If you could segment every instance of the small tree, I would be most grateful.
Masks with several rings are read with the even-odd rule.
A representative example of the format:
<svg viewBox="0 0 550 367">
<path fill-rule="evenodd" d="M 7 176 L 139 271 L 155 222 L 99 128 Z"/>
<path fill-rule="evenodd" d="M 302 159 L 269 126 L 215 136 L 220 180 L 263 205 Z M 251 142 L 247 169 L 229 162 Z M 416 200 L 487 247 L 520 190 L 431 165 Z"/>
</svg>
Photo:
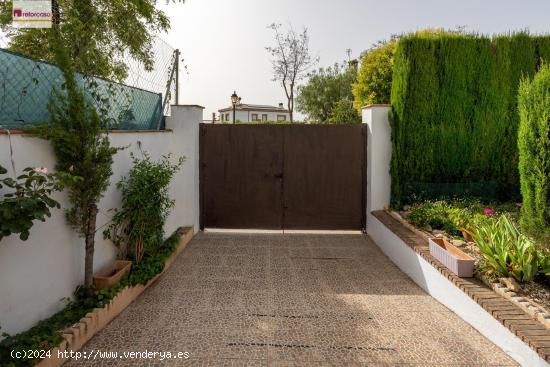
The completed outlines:
<svg viewBox="0 0 550 367">
<path fill-rule="evenodd" d="M 50 123 L 38 129 L 36 134 L 51 141 L 57 160 L 57 170 L 61 172 L 70 172 L 83 179 L 73 181 L 68 183 L 69 197 L 73 207 L 67 211 L 67 219 L 85 240 L 85 274 L 84 285 L 90 293 L 92 289 L 93 262 L 96 228 L 96 219 L 98 211 L 98 203 L 109 184 L 109 179 L 112 174 L 112 168 L 113 156 L 120 148 L 111 147 L 106 133 L 107 125 L 107 119 L 99 115 L 95 108 L 85 97 L 83 90 L 78 86 L 75 74 L 75 67 L 55 26 L 51 33 L 51 43 L 57 64 L 65 76 L 64 91 L 55 90 L 49 106 L 51 119 Z"/>
<path fill-rule="evenodd" d="M 353 85 L 354 105 L 359 112 L 364 105 L 374 104 L 386 104 L 390 102 L 390 97 L 392 81 L 393 65 L 393 55 L 397 45 L 396 39 L 392 37 L 392 40 L 385 42 L 380 42 L 364 53 L 361 60 L 361 63 L 357 77 L 357 82 Z"/>
<path fill-rule="evenodd" d="M 542 66 L 532 81 L 526 79 L 520 84 L 519 93 L 519 101 L 520 123 L 518 139 L 519 153 L 519 166 L 521 186 L 523 201 L 521 223 L 525 231 L 535 237 L 547 241 L 550 237 L 550 65 L 546 64 Z"/>
<path fill-rule="evenodd" d="M 352 85 L 356 81 L 357 73 L 357 69 L 355 65 L 351 63 L 347 68 L 335 62 L 334 66 L 326 68 L 320 68 L 308 75 L 309 79 L 305 85 L 298 87 L 298 91 L 296 99 L 296 106 L 298 111 L 306 114 L 309 121 L 316 122 L 328 122 L 331 116 L 333 109 L 338 102 L 342 100 L 353 100 L 352 89 Z"/>
<path fill-rule="evenodd" d="M 277 81 L 281 83 L 284 89 L 287 100 L 287 106 L 290 116 L 290 122 L 293 123 L 294 99 L 297 82 L 302 79 L 311 67 L 318 62 L 318 58 L 312 58 L 309 51 L 309 35 L 306 27 L 301 33 L 296 33 L 291 25 L 285 33 L 281 33 L 281 24 L 272 24 L 268 27 L 274 31 L 276 44 L 274 47 L 265 47 L 272 57 L 273 73 L 273 81 Z"/>
</svg>

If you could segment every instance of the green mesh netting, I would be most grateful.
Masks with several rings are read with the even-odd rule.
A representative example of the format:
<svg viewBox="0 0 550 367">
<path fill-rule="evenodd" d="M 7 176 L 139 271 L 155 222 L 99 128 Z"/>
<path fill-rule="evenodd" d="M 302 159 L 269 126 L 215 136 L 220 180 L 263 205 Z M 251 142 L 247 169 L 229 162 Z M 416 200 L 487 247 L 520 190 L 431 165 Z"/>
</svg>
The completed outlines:
<svg viewBox="0 0 550 367">
<path fill-rule="evenodd" d="M 19 129 L 49 122 L 49 116 L 48 105 L 53 87 L 61 92 L 64 79 L 61 71 L 57 66 L 44 62 L 36 61 L 29 58 L 0 48 L 0 129 Z M 110 129 L 135 130 L 146 130 L 157 129 L 162 117 L 162 96 L 156 93 L 94 77 L 87 77 L 81 74 L 77 74 L 77 79 L 85 91 L 86 95 L 98 109 L 106 108 Z M 94 95 L 90 91 L 90 85 L 94 85 Z"/>
</svg>

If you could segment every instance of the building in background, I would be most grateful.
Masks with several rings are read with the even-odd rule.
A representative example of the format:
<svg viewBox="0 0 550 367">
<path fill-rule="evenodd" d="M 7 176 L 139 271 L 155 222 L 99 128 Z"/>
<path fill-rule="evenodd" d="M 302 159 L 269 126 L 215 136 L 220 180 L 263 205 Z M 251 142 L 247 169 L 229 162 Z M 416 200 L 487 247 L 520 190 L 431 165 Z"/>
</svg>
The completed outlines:
<svg viewBox="0 0 550 367">
<path fill-rule="evenodd" d="M 281 103 L 277 106 L 264 105 L 246 104 L 236 104 L 236 113 L 235 122 L 249 122 L 272 121 L 290 121 L 290 116 L 289 111 L 283 107 L 283 103 Z M 233 123 L 233 106 L 232 106 L 218 110 L 221 123 Z"/>
</svg>

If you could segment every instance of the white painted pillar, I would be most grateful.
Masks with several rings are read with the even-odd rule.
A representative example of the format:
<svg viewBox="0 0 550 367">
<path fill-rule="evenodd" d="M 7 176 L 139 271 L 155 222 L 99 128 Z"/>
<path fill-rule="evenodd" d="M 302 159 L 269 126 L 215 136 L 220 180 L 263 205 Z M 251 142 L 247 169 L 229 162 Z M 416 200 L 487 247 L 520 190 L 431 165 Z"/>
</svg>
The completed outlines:
<svg viewBox="0 0 550 367">
<path fill-rule="evenodd" d="M 367 230 L 369 227 L 369 223 L 372 219 L 371 212 L 375 210 L 381 210 L 390 205 L 390 193 L 391 187 L 390 166 L 392 150 L 391 139 L 391 129 L 388 116 L 390 108 L 388 105 L 371 105 L 363 108 L 362 113 L 362 122 L 368 125 L 367 158 Z"/>
<path fill-rule="evenodd" d="M 197 105 L 173 105 L 171 108 L 171 116 L 167 117 L 166 124 L 166 128 L 174 130 L 174 144 L 173 151 L 185 156 L 186 161 L 182 169 L 183 174 L 180 177 L 174 190 L 179 191 L 178 195 L 173 197 L 180 197 L 180 201 L 176 203 L 176 210 L 174 210 L 169 219 L 170 225 L 193 225 L 196 232 L 199 230 L 200 209 L 199 204 L 200 193 L 199 178 L 199 132 L 200 124 L 203 120 L 203 113 L 204 107 Z"/>
</svg>

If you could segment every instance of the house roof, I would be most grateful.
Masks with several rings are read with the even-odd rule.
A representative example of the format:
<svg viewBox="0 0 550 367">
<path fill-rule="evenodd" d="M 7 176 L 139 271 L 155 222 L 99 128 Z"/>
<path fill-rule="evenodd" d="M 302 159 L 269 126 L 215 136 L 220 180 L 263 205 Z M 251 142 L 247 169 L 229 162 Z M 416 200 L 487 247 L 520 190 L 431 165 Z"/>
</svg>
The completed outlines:
<svg viewBox="0 0 550 367">
<path fill-rule="evenodd" d="M 289 111 L 283 107 L 273 106 L 269 105 L 249 104 L 239 104 L 235 107 L 237 111 L 255 111 L 272 112 L 289 113 Z M 229 107 L 217 110 L 219 111 L 217 112 L 228 112 L 233 110 L 233 106 L 229 106 Z"/>
</svg>

